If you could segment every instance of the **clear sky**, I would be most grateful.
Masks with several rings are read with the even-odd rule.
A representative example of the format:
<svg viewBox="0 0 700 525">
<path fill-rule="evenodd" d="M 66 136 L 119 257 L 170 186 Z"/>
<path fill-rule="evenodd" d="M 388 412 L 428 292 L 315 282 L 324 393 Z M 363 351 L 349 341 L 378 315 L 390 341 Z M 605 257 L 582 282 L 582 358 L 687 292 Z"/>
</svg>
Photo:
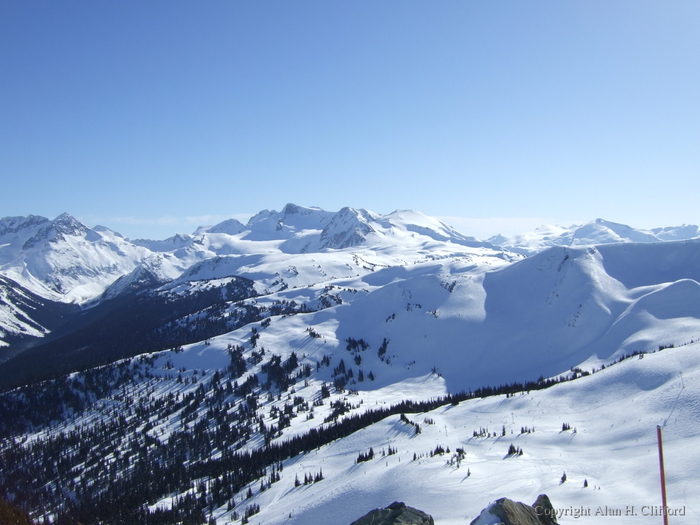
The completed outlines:
<svg viewBox="0 0 700 525">
<path fill-rule="evenodd" d="M 284 1 L 59 1 L 7 0 L 0 3 L 0 216 L 37 214 L 53 218 L 65 210 L 90 225 L 103 224 L 131 237 L 161 238 L 234 216 L 244 217 L 265 208 L 280 210 L 287 202 L 333 210 L 349 205 L 382 213 L 411 208 L 433 216 L 448 217 L 464 233 L 480 237 L 526 230 L 544 222 L 568 225 L 600 217 L 642 228 L 700 222 L 700 2 L 679 0 L 501 1 L 352 0 Z"/>
</svg>

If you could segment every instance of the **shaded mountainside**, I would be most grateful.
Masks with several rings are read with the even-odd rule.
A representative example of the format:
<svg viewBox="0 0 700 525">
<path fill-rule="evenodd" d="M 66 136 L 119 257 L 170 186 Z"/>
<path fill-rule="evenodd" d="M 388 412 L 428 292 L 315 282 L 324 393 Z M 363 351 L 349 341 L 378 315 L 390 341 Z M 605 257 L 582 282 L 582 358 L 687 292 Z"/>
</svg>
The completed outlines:
<svg viewBox="0 0 700 525">
<path fill-rule="evenodd" d="M 142 288 L 136 293 L 127 293 L 102 303 L 91 309 L 82 311 L 72 317 L 70 326 L 65 326 L 49 341 L 35 345 L 0 367 L 0 385 L 5 389 L 110 362 L 149 351 L 171 348 L 219 335 L 261 318 L 261 311 L 242 301 L 256 296 L 252 281 L 233 276 L 226 284 L 213 285 L 185 295 L 158 292 L 154 289 Z"/>
<path fill-rule="evenodd" d="M 10 279 L 0 275 L 0 362 L 5 361 L 36 341 L 69 322 L 80 310 L 77 306 L 54 301 L 38 296 Z"/>
</svg>

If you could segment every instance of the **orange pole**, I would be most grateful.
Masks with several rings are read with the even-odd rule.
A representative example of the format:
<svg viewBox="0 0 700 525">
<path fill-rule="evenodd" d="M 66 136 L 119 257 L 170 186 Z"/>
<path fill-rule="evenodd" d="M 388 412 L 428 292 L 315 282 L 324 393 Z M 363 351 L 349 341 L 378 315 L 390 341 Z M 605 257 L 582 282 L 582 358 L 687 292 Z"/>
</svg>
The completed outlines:
<svg viewBox="0 0 700 525">
<path fill-rule="evenodd" d="M 663 513 L 663 517 L 664 525 L 668 525 L 667 505 L 666 488 L 664 465 L 663 455 L 662 440 L 662 433 L 661 426 L 657 424 L 657 436 L 659 457 L 660 475 L 661 489 L 662 497 Z"/>
</svg>

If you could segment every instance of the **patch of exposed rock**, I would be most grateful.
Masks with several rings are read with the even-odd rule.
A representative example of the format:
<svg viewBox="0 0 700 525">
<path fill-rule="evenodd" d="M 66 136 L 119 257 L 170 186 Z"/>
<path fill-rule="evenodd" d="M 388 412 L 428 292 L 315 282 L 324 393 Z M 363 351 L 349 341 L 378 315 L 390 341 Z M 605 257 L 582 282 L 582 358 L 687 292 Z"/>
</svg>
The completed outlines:
<svg viewBox="0 0 700 525">
<path fill-rule="evenodd" d="M 395 502 L 384 509 L 377 509 L 373 510 L 358 520 L 353 522 L 351 525 L 434 525 L 434 521 L 431 516 L 417 509 L 407 506 L 402 502 Z"/>
<path fill-rule="evenodd" d="M 532 506 L 505 498 L 498 499 L 482 511 L 479 517 L 472 521 L 470 525 L 494 525 L 494 516 L 504 525 L 557 525 L 556 515 L 550 500 L 545 494 L 540 495 Z"/>
</svg>

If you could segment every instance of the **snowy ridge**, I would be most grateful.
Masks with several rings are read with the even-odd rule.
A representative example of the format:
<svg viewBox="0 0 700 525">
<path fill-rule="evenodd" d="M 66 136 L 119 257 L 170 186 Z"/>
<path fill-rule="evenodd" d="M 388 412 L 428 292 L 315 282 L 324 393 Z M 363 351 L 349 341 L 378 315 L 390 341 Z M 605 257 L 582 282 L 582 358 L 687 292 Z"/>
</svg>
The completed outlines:
<svg viewBox="0 0 700 525">
<path fill-rule="evenodd" d="M 162 285 L 175 279 L 180 276 L 181 270 L 178 264 L 179 261 L 173 261 L 174 258 L 165 254 L 157 254 L 144 259 L 132 272 L 120 277 L 106 289 L 99 300 L 107 300 L 126 293 L 138 292 L 143 289 L 156 287 L 158 285 Z"/>
<path fill-rule="evenodd" d="M 633 228 L 629 226 L 600 219 L 582 225 L 575 225 L 567 228 L 558 226 L 542 226 L 534 231 L 507 237 L 502 235 L 493 236 L 487 241 L 508 250 L 527 255 L 531 255 L 553 246 L 577 246 L 624 243 L 652 243 L 676 240 L 685 240 L 700 237 L 700 227 L 693 225 L 686 225 L 675 227 L 656 228 L 651 230 L 644 230 Z"/>
</svg>

